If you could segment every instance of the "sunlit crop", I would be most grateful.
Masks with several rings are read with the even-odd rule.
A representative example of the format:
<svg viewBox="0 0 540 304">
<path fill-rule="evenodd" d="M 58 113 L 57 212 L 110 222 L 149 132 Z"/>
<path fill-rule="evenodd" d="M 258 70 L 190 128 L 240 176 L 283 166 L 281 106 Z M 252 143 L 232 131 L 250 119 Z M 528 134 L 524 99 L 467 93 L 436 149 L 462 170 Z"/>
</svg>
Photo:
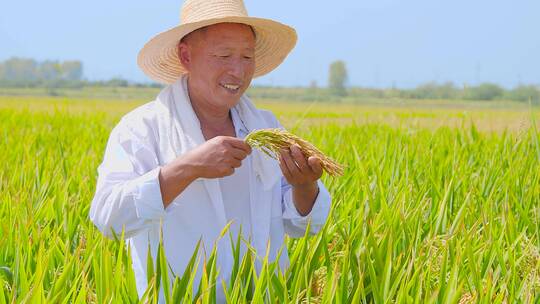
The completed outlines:
<svg viewBox="0 0 540 304">
<path fill-rule="evenodd" d="M 344 176 L 337 178 L 322 177 L 333 197 L 333 206 L 327 223 L 318 235 L 286 240 L 291 263 L 287 270 L 278 269 L 275 263 L 265 261 L 260 272 L 255 271 L 253 256 L 239 256 L 238 240 L 231 240 L 231 252 L 236 260 L 230 284 L 226 285 L 216 281 L 218 270 L 211 257 L 205 261 L 198 260 L 195 255 L 186 273 L 171 277 L 163 249 L 149 265 L 149 287 L 143 301 L 155 301 L 161 288 L 168 302 L 212 303 L 217 289 L 223 289 L 230 303 L 539 303 L 540 299 L 540 138 L 533 127 L 516 132 L 484 133 L 468 123 L 459 128 L 394 125 L 370 120 L 363 125 L 354 120 L 340 121 L 336 111 L 337 119 L 317 123 L 295 124 L 292 115 L 285 119 L 291 131 L 312 143 L 328 156 L 345 166 Z M 121 114 L 131 110 L 120 102 L 102 102 L 120 110 L 111 115 L 91 102 L 87 106 L 79 101 L 76 106 L 84 111 L 50 108 L 42 110 L 3 107 L 0 115 L 0 304 L 17 302 L 36 303 L 132 303 L 139 302 L 129 254 L 120 235 L 116 241 L 104 238 L 88 219 L 88 210 L 95 188 L 96 170 L 101 160 L 109 133 Z M 201 282 L 194 282 L 196 263 L 206 263 Z M 445 111 L 436 112 L 434 120 L 445 120 Z M 333 108 L 330 104 L 326 110 L 331 116 Z M 298 115 L 298 122 L 307 119 Z M 46 104 L 35 104 L 44 109 Z"/>
</svg>

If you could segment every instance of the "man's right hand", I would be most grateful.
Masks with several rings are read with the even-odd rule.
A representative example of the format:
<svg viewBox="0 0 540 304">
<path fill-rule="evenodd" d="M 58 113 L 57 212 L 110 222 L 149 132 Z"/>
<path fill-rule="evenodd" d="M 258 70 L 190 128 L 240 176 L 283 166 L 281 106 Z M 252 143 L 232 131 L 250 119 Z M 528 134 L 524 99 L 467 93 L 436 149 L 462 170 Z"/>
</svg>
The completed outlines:
<svg viewBox="0 0 540 304">
<path fill-rule="evenodd" d="M 161 194 L 165 208 L 192 182 L 198 178 L 218 178 L 234 174 L 234 169 L 240 167 L 242 160 L 246 158 L 251 152 L 251 147 L 242 140 L 234 137 L 222 136 L 217 136 L 207 141 L 203 144 L 192 150 L 180 156 L 170 163 L 161 168 L 159 177 Z"/>
<path fill-rule="evenodd" d="M 252 152 L 251 147 L 242 140 L 234 137 L 222 136 L 217 136 L 207 141 L 203 144 L 180 157 L 182 162 L 186 163 L 191 167 L 196 178 L 217 178 L 232 175 L 235 169 L 241 166 L 241 162 Z"/>
</svg>

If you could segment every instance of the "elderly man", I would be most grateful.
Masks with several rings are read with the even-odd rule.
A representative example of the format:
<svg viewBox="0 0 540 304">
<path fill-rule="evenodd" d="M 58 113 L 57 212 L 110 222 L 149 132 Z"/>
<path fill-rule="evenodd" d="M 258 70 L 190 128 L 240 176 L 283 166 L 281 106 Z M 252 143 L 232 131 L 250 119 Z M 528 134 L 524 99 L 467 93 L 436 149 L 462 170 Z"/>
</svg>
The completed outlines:
<svg viewBox="0 0 540 304">
<path fill-rule="evenodd" d="M 230 222 L 230 233 L 249 241 L 259 258 L 265 257 L 268 245 L 270 259 L 275 260 L 284 244 L 285 233 L 293 237 L 302 236 L 311 221 L 311 233 L 316 233 L 325 222 L 330 206 L 330 195 L 319 180 L 322 173 L 320 160 L 314 157 L 306 158 L 295 145 L 281 152 L 278 162 L 251 148 L 241 139 L 255 129 L 281 127 L 271 112 L 257 110 L 244 94 L 253 77 L 266 74 L 279 65 L 294 46 L 296 39 L 295 31 L 287 26 L 271 20 L 248 17 L 241 0 L 187 0 L 182 9 L 182 21 L 180 25 L 153 38 L 140 52 L 138 62 L 144 72 L 157 81 L 169 84 L 154 100 L 125 115 L 111 133 L 99 172 L 96 192 L 90 210 L 90 218 L 105 235 L 125 233 L 127 243 L 131 250 L 138 291 L 141 296 L 147 288 L 146 269 L 148 248 L 154 259 L 161 237 L 165 254 L 174 275 L 181 276 L 200 239 L 206 255 L 216 245 L 221 279 L 227 281 L 233 263 L 229 240 L 220 240 L 220 233 Z M 287 267 L 287 254 L 285 249 L 278 258 L 282 268 Z"/>
</svg>

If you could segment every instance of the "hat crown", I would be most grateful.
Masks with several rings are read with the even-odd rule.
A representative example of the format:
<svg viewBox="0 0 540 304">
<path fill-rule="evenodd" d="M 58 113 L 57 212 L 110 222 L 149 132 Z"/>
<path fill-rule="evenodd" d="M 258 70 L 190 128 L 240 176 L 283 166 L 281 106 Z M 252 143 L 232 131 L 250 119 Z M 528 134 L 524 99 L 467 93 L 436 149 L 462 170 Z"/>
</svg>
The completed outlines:
<svg viewBox="0 0 540 304">
<path fill-rule="evenodd" d="M 181 10 L 180 19 L 183 24 L 201 21 L 210 19 L 236 16 L 241 17 L 247 17 L 248 15 L 244 4 L 242 0 L 186 0 Z"/>
</svg>

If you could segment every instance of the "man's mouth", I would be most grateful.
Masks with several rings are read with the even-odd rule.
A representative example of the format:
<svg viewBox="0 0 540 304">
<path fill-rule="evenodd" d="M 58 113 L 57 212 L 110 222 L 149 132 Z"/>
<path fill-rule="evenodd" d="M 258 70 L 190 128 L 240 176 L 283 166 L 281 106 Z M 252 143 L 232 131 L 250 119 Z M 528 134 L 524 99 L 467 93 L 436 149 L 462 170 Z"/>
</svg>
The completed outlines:
<svg viewBox="0 0 540 304">
<path fill-rule="evenodd" d="M 240 85 L 232 84 L 221 84 L 219 85 L 228 91 L 233 94 L 235 94 L 239 91 Z"/>
</svg>

